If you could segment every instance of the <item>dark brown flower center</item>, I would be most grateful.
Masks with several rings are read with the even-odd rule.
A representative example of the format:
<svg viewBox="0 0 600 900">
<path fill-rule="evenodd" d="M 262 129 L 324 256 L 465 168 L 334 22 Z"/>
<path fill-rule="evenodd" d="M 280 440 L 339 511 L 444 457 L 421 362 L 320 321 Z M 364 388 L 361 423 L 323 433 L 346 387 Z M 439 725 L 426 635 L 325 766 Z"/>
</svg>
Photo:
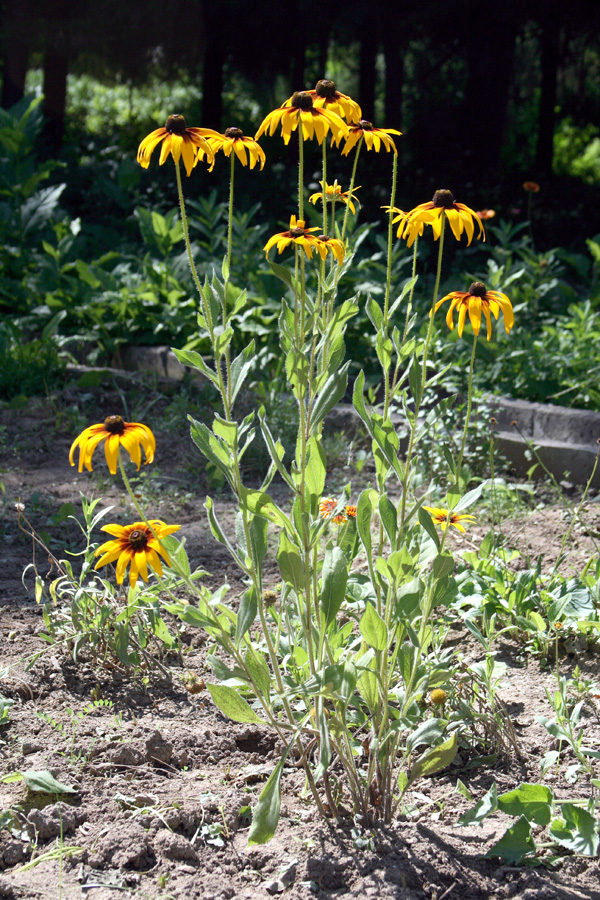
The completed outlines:
<svg viewBox="0 0 600 900">
<path fill-rule="evenodd" d="M 132 548 L 137 551 L 142 550 L 147 546 L 148 538 L 148 534 L 146 530 L 135 529 L 129 533 L 129 542 Z"/>
<path fill-rule="evenodd" d="M 305 230 L 303 228 L 295 227 L 291 229 L 289 233 L 292 238 L 297 238 L 302 236 L 305 234 Z"/>
<path fill-rule="evenodd" d="M 323 79 L 323 80 L 318 81 L 315 87 L 315 91 L 318 96 L 324 98 L 332 98 L 335 96 L 336 92 L 335 82 L 330 80 Z"/>
<path fill-rule="evenodd" d="M 449 209 L 453 208 L 454 204 L 454 198 L 452 192 L 445 189 L 435 191 L 432 201 L 435 207 Z"/>
<path fill-rule="evenodd" d="M 487 290 L 485 285 L 481 282 L 475 282 L 471 284 L 468 292 L 471 296 L 482 297 L 486 296 Z"/>
<path fill-rule="evenodd" d="M 105 418 L 104 429 L 111 434 L 122 435 L 125 431 L 125 424 L 121 416 L 115 415 Z"/>
<path fill-rule="evenodd" d="M 232 126 L 227 128 L 224 133 L 225 137 L 232 138 L 232 139 L 239 138 L 243 138 L 243 133 L 241 129 Z"/>
<path fill-rule="evenodd" d="M 187 127 L 185 118 L 179 114 L 173 114 L 168 117 L 165 124 L 165 128 L 169 133 L 181 136 L 185 134 Z"/>
<path fill-rule="evenodd" d="M 320 241 L 327 242 L 330 240 L 330 237 L 324 234 L 322 234 L 318 236 L 318 238 Z"/>
<path fill-rule="evenodd" d="M 313 101 L 311 96 L 307 92 L 303 91 L 301 92 L 293 92 L 291 103 L 292 107 L 306 111 L 313 109 Z"/>
<path fill-rule="evenodd" d="M 362 119 L 364 120 L 360 120 L 359 124 L 359 128 L 363 130 L 364 131 L 372 131 L 373 127 L 372 123 L 367 120 Z"/>
</svg>

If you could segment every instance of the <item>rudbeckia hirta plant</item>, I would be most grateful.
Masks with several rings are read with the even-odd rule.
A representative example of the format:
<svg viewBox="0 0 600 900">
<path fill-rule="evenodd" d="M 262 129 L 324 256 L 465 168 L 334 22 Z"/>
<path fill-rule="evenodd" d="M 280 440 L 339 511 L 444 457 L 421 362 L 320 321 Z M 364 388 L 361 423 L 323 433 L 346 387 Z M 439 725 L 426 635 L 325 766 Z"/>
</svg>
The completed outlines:
<svg viewBox="0 0 600 900">
<path fill-rule="evenodd" d="M 168 555 L 160 543 L 162 539 L 180 529 L 181 525 L 166 525 L 162 520 L 151 520 L 147 523 L 139 522 L 124 526 L 114 524 L 105 526 L 101 529 L 114 537 L 97 548 L 95 555 L 100 557 L 96 564 L 95 569 L 116 561 L 116 579 L 118 584 L 123 583 L 127 567 L 130 566 L 129 578 L 131 586 L 135 587 L 139 576 L 146 582 L 149 576 L 148 566 L 160 577 L 163 573 L 160 557 L 161 555 L 167 567 L 171 565 Z"/>
<path fill-rule="evenodd" d="M 349 191 L 342 191 L 342 187 L 338 184 L 336 179 L 332 185 L 328 184 L 324 185 L 323 181 L 318 181 L 323 189 L 322 191 L 313 193 L 309 198 L 309 202 L 315 205 L 319 199 L 325 202 L 330 201 L 341 202 L 348 205 L 354 215 L 355 213 L 354 200 L 360 208 L 360 202 L 355 195 L 355 191 L 360 190 L 360 186 L 354 187 L 352 193 Z"/>
<path fill-rule="evenodd" d="M 303 248 L 308 258 L 312 259 L 312 252 L 313 248 L 318 248 L 319 240 L 311 233 L 320 229 L 318 227 L 306 228 L 306 222 L 302 219 L 298 219 L 293 214 L 290 219 L 290 227 L 289 231 L 276 234 L 271 237 L 263 249 L 266 253 L 267 257 L 271 249 L 276 246 L 280 255 L 288 245 L 295 244 Z"/>
<path fill-rule="evenodd" d="M 402 232 L 397 236 L 406 238 L 408 247 L 412 244 L 422 224 L 431 225 L 435 241 L 440 238 L 444 219 L 446 217 L 456 239 L 460 241 L 463 231 L 467 236 L 469 245 L 472 241 L 476 223 L 479 229 L 477 237 L 485 239 L 485 232 L 481 221 L 476 212 L 465 205 L 455 201 L 451 191 L 444 189 L 435 192 L 432 201 L 419 205 L 407 213 Z"/>
<path fill-rule="evenodd" d="M 345 252 L 345 245 L 341 240 L 329 237 L 326 235 L 319 235 L 316 241 L 315 248 L 323 260 L 326 258 L 328 252 L 332 254 L 336 259 L 339 265 L 343 263 Z"/>
<path fill-rule="evenodd" d="M 226 129 L 223 134 L 213 134 L 208 139 L 209 146 L 214 155 L 221 149 L 226 157 L 230 157 L 232 150 L 242 165 L 253 169 L 258 162 L 262 171 L 266 160 L 264 149 L 253 139 L 244 135 L 241 129 L 232 126 Z M 196 162 L 204 156 L 204 150 L 199 150 Z M 213 170 L 215 161 L 214 156 L 209 171 Z"/>
<path fill-rule="evenodd" d="M 495 290 L 487 290 L 485 285 L 480 282 L 473 282 L 467 292 L 454 291 L 447 295 L 436 304 L 435 311 L 448 300 L 452 301 L 447 313 L 446 320 L 449 329 L 454 330 L 454 310 L 458 308 L 458 335 L 462 337 L 467 312 L 475 335 L 479 335 L 482 313 L 487 323 L 487 341 L 491 339 L 492 331 L 491 314 L 497 321 L 500 310 L 502 311 L 506 333 L 509 333 L 514 323 L 514 316 L 511 302 L 505 294 Z"/>
<path fill-rule="evenodd" d="M 474 516 L 467 514 L 460 514 L 454 513 L 447 509 L 424 506 L 422 508 L 431 514 L 434 524 L 439 525 L 444 532 L 450 526 L 454 527 L 461 532 L 465 532 L 465 529 L 461 522 L 465 521 L 468 525 L 476 520 Z"/>
<path fill-rule="evenodd" d="M 148 168 L 153 150 L 162 142 L 159 165 L 162 165 L 171 153 L 177 165 L 182 157 L 188 177 L 195 164 L 198 150 L 202 151 L 211 163 L 213 159 L 213 150 L 205 138 L 212 136 L 219 136 L 217 132 L 211 129 L 192 127 L 187 127 L 185 118 L 177 113 L 168 117 L 164 127 L 155 130 L 145 137 L 139 145 L 137 156 L 137 160 L 143 168 Z"/>
<path fill-rule="evenodd" d="M 314 105 L 310 92 L 295 92 L 290 99 L 281 107 L 273 111 L 266 116 L 255 136 L 255 140 L 267 132 L 272 136 L 280 125 L 284 143 L 288 144 L 292 133 L 301 123 L 303 139 L 307 140 L 316 137 L 320 145 L 329 131 L 337 142 L 348 135 L 348 126 L 339 116 L 325 108 L 320 108 Z"/>
<path fill-rule="evenodd" d="M 144 448 L 146 464 L 153 462 L 156 443 L 153 433 L 148 427 L 140 423 L 131 422 L 125 422 L 120 415 L 106 417 L 105 422 L 87 427 L 75 440 L 70 449 L 69 458 L 70 464 L 74 465 L 74 456 L 77 446 L 80 450 L 78 471 L 82 473 L 84 465 L 88 471 L 92 471 L 92 459 L 95 449 L 101 441 L 105 441 L 105 454 L 110 473 L 115 475 L 117 471 L 118 456 L 121 445 L 126 451 L 139 470 L 141 463 L 141 449 Z"/>
<path fill-rule="evenodd" d="M 388 152 L 392 150 L 397 156 L 397 149 L 393 139 L 389 135 L 402 135 L 400 131 L 393 129 L 383 129 L 375 127 L 371 122 L 363 119 L 350 127 L 348 136 L 340 155 L 347 155 L 358 143 L 363 138 L 367 150 L 374 149 L 377 153 L 383 148 Z M 332 138 L 334 143 L 339 144 L 339 138 Z"/>
<path fill-rule="evenodd" d="M 305 92 L 310 95 L 313 100 L 315 107 L 327 109 L 332 112 L 345 119 L 350 123 L 355 123 L 361 120 L 362 115 L 361 106 L 348 96 L 338 91 L 334 81 L 325 79 L 321 79 L 317 83 L 314 90 Z"/>
</svg>

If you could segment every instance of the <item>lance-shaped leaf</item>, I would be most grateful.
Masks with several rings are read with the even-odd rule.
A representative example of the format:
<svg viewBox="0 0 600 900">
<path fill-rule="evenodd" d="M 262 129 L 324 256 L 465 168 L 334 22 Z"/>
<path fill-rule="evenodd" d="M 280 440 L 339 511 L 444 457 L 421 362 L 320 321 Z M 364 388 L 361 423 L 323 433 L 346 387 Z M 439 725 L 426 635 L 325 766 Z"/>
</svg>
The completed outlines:
<svg viewBox="0 0 600 900">
<path fill-rule="evenodd" d="M 236 358 L 231 362 L 231 378 L 230 382 L 231 398 L 231 403 L 233 404 L 244 382 L 249 371 L 253 365 L 256 358 L 255 344 L 253 339 Z"/>
<path fill-rule="evenodd" d="M 226 685 L 208 684 L 208 688 L 214 703 L 218 708 L 222 712 L 230 719 L 236 722 L 248 724 L 264 724 L 264 722 L 252 709 L 247 702 L 238 692 L 235 688 Z"/>
<path fill-rule="evenodd" d="M 420 777 L 431 776 L 441 771 L 449 766 L 455 758 L 457 751 L 457 734 L 455 731 L 452 736 L 446 741 L 441 744 L 429 749 L 419 757 L 411 769 L 409 780 L 411 784 Z"/>
<path fill-rule="evenodd" d="M 315 434 L 319 426 L 325 417 L 343 397 L 346 391 L 349 360 L 340 370 L 335 372 L 330 375 L 315 401 L 311 411 L 310 426 L 310 435 Z"/>
<path fill-rule="evenodd" d="M 376 650 L 383 651 L 387 648 L 388 638 L 388 630 L 384 620 L 380 617 L 375 608 L 372 604 L 367 602 L 365 611 L 360 621 L 359 626 L 360 631 L 366 642 Z"/>
<path fill-rule="evenodd" d="M 279 546 L 277 560 L 281 575 L 283 580 L 292 587 L 297 594 L 301 593 L 304 589 L 305 585 L 305 575 L 303 563 L 299 551 L 293 542 L 289 539 L 283 530 L 280 535 Z"/>
<path fill-rule="evenodd" d="M 340 547 L 335 547 L 329 542 L 326 548 L 322 572 L 322 585 L 320 603 L 326 626 L 334 620 L 344 600 L 348 576 L 347 561 Z"/>
<path fill-rule="evenodd" d="M 182 364 L 194 368 L 211 381 L 213 384 L 218 385 L 218 377 L 213 369 L 210 368 L 204 360 L 199 352 L 191 350 L 180 350 L 176 348 L 172 348 L 178 360 Z"/>
</svg>

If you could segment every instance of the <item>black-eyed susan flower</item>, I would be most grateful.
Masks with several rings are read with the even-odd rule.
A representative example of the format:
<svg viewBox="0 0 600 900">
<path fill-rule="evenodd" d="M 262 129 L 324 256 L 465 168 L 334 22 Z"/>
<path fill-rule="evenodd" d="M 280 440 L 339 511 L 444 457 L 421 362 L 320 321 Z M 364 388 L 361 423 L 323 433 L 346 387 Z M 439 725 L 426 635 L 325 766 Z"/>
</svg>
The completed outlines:
<svg viewBox="0 0 600 900">
<path fill-rule="evenodd" d="M 323 189 L 322 191 L 313 193 L 308 200 L 315 205 L 319 199 L 323 202 L 332 201 L 341 202 L 348 206 L 354 215 L 355 213 L 354 200 L 360 206 L 360 202 L 355 195 L 355 191 L 360 190 L 360 186 L 354 187 L 351 194 L 350 191 L 342 191 L 342 187 L 338 183 L 336 179 L 332 185 L 323 183 L 320 179 L 319 183 Z"/>
<path fill-rule="evenodd" d="M 266 160 L 264 149 L 253 139 L 244 135 L 241 129 L 232 126 L 226 129 L 224 134 L 215 134 L 210 136 L 207 141 L 211 150 L 215 155 L 221 149 L 226 157 L 230 157 L 232 150 L 243 166 L 248 166 L 252 170 L 258 162 L 262 171 Z M 196 162 L 204 156 L 204 151 L 199 149 Z M 209 170 L 213 170 L 215 162 L 214 155 Z"/>
<path fill-rule="evenodd" d="M 354 123 L 359 122 L 362 116 L 361 106 L 348 96 L 338 91 L 334 81 L 325 79 L 321 79 L 317 83 L 314 90 L 305 92 L 310 95 L 313 100 L 314 105 L 319 108 L 328 109 L 349 122 Z"/>
<path fill-rule="evenodd" d="M 541 189 L 539 184 L 535 182 L 531 181 L 527 181 L 523 183 L 523 188 L 526 192 L 531 193 L 535 193 L 540 192 Z"/>
<path fill-rule="evenodd" d="M 451 191 L 445 189 L 436 191 L 431 202 L 421 204 L 406 214 L 402 237 L 406 238 L 408 243 L 413 241 L 416 233 L 416 226 L 423 223 L 432 227 L 433 235 L 436 240 L 440 237 L 444 219 L 446 216 L 456 240 L 460 240 L 463 232 L 467 235 L 469 245 L 474 235 L 475 224 L 479 226 L 478 238 L 485 240 L 485 232 L 482 224 L 476 213 L 464 204 L 455 202 Z"/>
<path fill-rule="evenodd" d="M 374 150 L 378 153 L 382 147 L 388 152 L 392 150 L 397 156 L 397 150 L 394 141 L 389 135 L 393 134 L 398 135 L 403 134 L 395 129 L 383 129 L 375 127 L 371 122 L 363 119 L 356 124 L 351 125 L 341 155 L 348 155 L 354 146 L 363 138 L 367 150 Z M 339 144 L 339 138 L 332 137 L 332 143 Z"/>
<path fill-rule="evenodd" d="M 468 524 L 476 520 L 474 516 L 467 514 L 460 514 L 454 513 L 446 509 L 433 507 L 423 506 L 423 508 L 431 514 L 434 524 L 439 525 L 444 532 L 450 525 L 462 532 L 466 532 L 461 522 L 464 521 Z"/>
<path fill-rule="evenodd" d="M 180 525 L 166 525 L 162 520 L 150 520 L 147 524 L 143 522 L 136 522 L 128 526 L 112 525 L 103 526 L 102 530 L 113 536 L 113 540 L 107 541 L 96 549 L 95 555 L 100 557 L 96 564 L 95 570 L 117 560 L 116 577 L 118 585 L 123 582 L 127 568 L 130 564 L 130 586 L 135 587 L 139 575 L 144 581 L 148 581 L 148 566 L 159 576 L 163 573 L 159 554 L 167 566 L 171 565 L 168 555 L 160 543 L 162 539 L 180 529 Z"/>
<path fill-rule="evenodd" d="M 323 497 L 319 505 L 319 513 L 322 518 L 328 518 L 332 514 L 335 509 L 337 505 L 337 501 L 335 499 L 328 497 Z"/>
<path fill-rule="evenodd" d="M 280 255 L 288 245 L 295 244 L 303 248 L 308 258 L 312 259 L 312 250 L 318 246 L 318 239 L 311 233 L 320 229 L 318 227 L 306 228 L 306 220 L 298 219 L 293 214 L 290 219 L 290 227 L 289 231 L 273 235 L 268 241 L 264 248 L 267 256 L 272 248 L 276 246 Z"/>
<path fill-rule="evenodd" d="M 424 222 L 419 220 L 411 221 L 410 214 L 398 208 L 386 206 L 388 207 L 382 207 L 389 215 L 390 211 L 393 215 L 392 224 L 398 223 L 397 238 L 405 237 L 407 241 L 407 246 L 411 247 L 416 237 L 423 235 L 424 227 Z"/>
<path fill-rule="evenodd" d="M 490 340 L 492 332 L 491 313 L 497 321 L 500 310 L 502 312 L 506 333 L 509 333 L 514 323 L 514 316 L 511 302 L 505 294 L 498 291 L 488 290 L 482 282 L 473 282 L 467 292 L 454 291 L 447 295 L 436 304 L 435 311 L 447 300 L 452 300 L 445 319 L 449 328 L 454 330 L 454 322 L 453 318 L 454 310 L 458 308 L 458 335 L 462 337 L 467 312 L 474 332 L 477 336 L 480 332 L 482 313 L 487 323 L 487 339 Z"/>
<path fill-rule="evenodd" d="M 205 154 L 210 163 L 213 159 L 213 151 L 205 138 L 212 136 L 218 136 L 218 132 L 211 129 L 192 127 L 187 127 L 185 118 L 178 114 L 173 114 L 167 118 L 164 128 L 157 129 L 145 137 L 139 145 L 137 156 L 137 160 L 143 168 L 149 168 L 150 158 L 155 147 L 162 142 L 159 164 L 162 165 L 171 153 L 176 165 L 182 157 L 188 177 L 196 161 L 196 155 L 199 149 Z"/>
<path fill-rule="evenodd" d="M 280 125 L 283 139 L 286 144 L 290 142 L 291 134 L 301 122 L 304 140 L 312 139 L 315 135 L 320 145 L 326 134 L 331 131 L 332 137 L 339 141 L 348 134 L 348 126 L 339 116 L 325 108 L 319 108 L 314 105 L 310 93 L 304 91 L 294 93 L 290 99 L 281 107 L 273 111 L 266 116 L 255 136 L 255 141 L 263 134 L 267 132 L 272 136 Z"/>
<path fill-rule="evenodd" d="M 140 423 L 134 423 L 124 422 L 121 416 L 115 415 L 106 418 L 104 422 L 86 428 L 75 440 L 70 448 L 69 461 L 73 466 L 76 447 L 80 447 L 79 464 L 78 472 L 82 472 L 84 465 L 88 471 L 92 471 L 91 463 L 93 454 L 98 444 L 105 440 L 105 456 L 111 474 L 116 475 L 119 450 L 121 446 L 125 449 L 139 470 L 141 463 L 141 448 L 145 449 L 145 464 L 153 462 L 156 442 L 152 431 L 146 426 Z"/>
<path fill-rule="evenodd" d="M 345 245 L 341 240 L 329 237 L 323 234 L 317 237 L 316 241 L 315 248 L 323 260 L 327 257 L 327 253 L 331 253 L 336 259 L 339 265 L 343 263 L 345 252 Z"/>
</svg>

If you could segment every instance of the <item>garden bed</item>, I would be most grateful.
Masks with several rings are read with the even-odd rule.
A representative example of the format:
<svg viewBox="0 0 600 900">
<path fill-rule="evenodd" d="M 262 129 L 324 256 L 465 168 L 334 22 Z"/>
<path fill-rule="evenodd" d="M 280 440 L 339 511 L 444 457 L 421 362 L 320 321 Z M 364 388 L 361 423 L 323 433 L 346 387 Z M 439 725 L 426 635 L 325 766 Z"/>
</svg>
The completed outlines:
<svg viewBox="0 0 600 900">
<path fill-rule="evenodd" d="M 0 694 L 15 701 L 9 710 L 10 721 L 0 729 L 0 753 L 3 773 L 50 770 L 58 781 L 75 789 L 62 797 L 30 792 L 22 782 L 0 784 L 0 808 L 15 811 L 16 831 L 0 830 L 0 897 L 107 898 L 261 898 L 280 893 L 288 897 L 407 898 L 434 900 L 489 897 L 560 898 L 599 897 L 596 859 L 565 855 L 553 869 L 519 867 L 483 857 L 511 821 L 501 813 L 486 819 L 481 827 L 456 828 L 457 819 L 495 783 L 505 792 L 523 782 L 540 782 L 540 762 L 551 742 L 535 716 L 552 714 L 544 691 L 553 687 L 553 674 L 510 636 L 498 643 L 499 660 L 508 666 L 500 694 L 510 714 L 518 737 L 518 754 L 498 758 L 495 765 L 470 766 L 470 759 L 458 757 L 450 769 L 420 783 L 408 794 L 409 812 L 388 826 L 365 827 L 360 821 L 322 822 L 303 793 L 304 775 L 290 764 L 284 771 L 281 822 L 274 839 L 264 846 L 247 847 L 248 813 L 280 754 L 271 733 L 258 726 L 232 724 L 216 709 L 203 682 L 210 679 L 203 636 L 193 629 L 183 629 L 184 656 L 164 654 L 160 660 L 169 678 L 152 673 L 132 679 L 125 671 L 106 672 L 84 661 L 75 666 L 66 648 L 43 644 L 41 610 L 35 603 L 31 570 L 21 583 L 22 569 L 32 561 L 32 545 L 17 529 L 14 504 L 19 498 L 36 529 L 48 532 L 56 553 L 77 548 L 76 534 L 59 515 L 79 492 L 102 494 L 105 504 L 123 505 L 122 494 L 99 461 L 92 475 L 71 469 L 67 460 L 76 410 L 98 421 L 118 408 L 120 390 L 131 403 L 138 389 L 88 387 L 86 396 L 73 385 L 51 401 L 30 404 L 26 410 L 1 410 L 5 440 L 0 464 L 5 485 L 0 623 L 3 667 L 11 667 L 0 683 Z M 153 406 L 158 444 L 154 478 L 140 479 L 138 488 L 160 517 L 181 523 L 192 563 L 206 568 L 214 588 L 228 580 L 234 597 L 244 589 L 225 551 L 210 535 L 202 505 L 208 484 L 183 422 L 175 429 L 163 409 L 171 402 L 165 393 Z M 535 558 L 541 555 L 544 572 L 552 568 L 560 551 L 566 521 L 556 506 L 505 523 L 504 530 Z M 565 573 L 579 571 L 593 550 L 592 538 L 600 526 L 600 506 L 592 501 L 585 510 L 586 528 L 576 527 L 562 566 Z M 595 678 L 598 662 L 596 647 L 585 644 L 561 648 L 563 673 L 570 674 L 577 663 L 583 677 Z M 568 786 L 562 766 L 547 773 L 543 782 L 560 797 L 587 797 L 590 787 L 584 780 Z M 600 739 L 597 700 L 583 711 L 587 743 Z M 469 662 L 481 658 L 481 650 L 467 631 L 452 633 Z M 216 493 L 215 502 L 226 528 L 232 524 L 234 508 L 226 493 Z M 456 549 L 476 548 L 482 534 L 476 530 L 452 539 Z M 332 470 L 327 477 L 332 493 L 348 478 L 346 472 Z M 183 681 L 191 671 L 200 679 L 197 694 L 187 691 Z M 38 549 L 35 563 L 44 577 L 50 567 Z M 459 778 L 474 797 L 471 802 L 455 790 Z M 24 660 L 38 651 L 45 651 L 29 669 Z M 274 582 L 279 578 L 275 565 L 266 573 Z M 284 502 L 283 488 L 271 489 Z"/>
</svg>

